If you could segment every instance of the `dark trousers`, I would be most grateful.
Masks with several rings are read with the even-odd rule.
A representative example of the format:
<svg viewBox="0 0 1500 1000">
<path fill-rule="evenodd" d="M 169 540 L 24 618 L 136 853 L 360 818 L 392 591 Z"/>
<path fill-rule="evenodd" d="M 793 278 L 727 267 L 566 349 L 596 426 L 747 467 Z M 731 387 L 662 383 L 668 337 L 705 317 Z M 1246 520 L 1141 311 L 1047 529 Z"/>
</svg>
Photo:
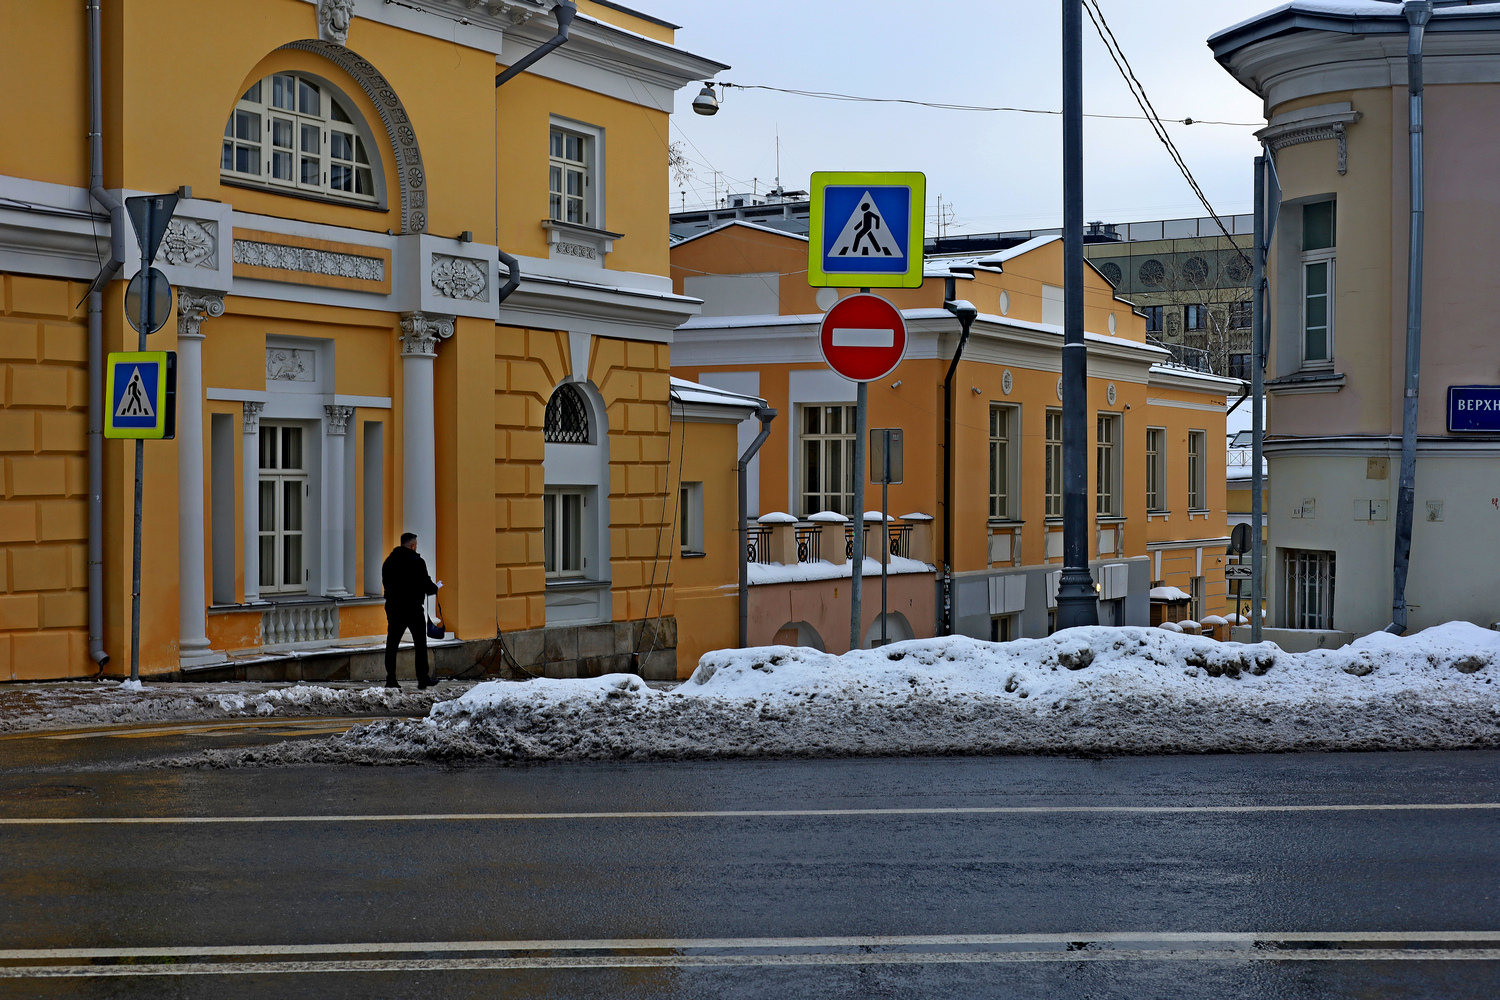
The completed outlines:
<svg viewBox="0 0 1500 1000">
<path fill-rule="evenodd" d="M 419 683 L 426 683 L 429 678 L 427 647 L 426 618 L 423 608 L 419 605 L 409 609 L 387 609 L 388 631 L 385 660 L 387 682 L 396 681 L 397 653 L 404 632 L 410 631 L 414 643 L 415 669 Z"/>
</svg>

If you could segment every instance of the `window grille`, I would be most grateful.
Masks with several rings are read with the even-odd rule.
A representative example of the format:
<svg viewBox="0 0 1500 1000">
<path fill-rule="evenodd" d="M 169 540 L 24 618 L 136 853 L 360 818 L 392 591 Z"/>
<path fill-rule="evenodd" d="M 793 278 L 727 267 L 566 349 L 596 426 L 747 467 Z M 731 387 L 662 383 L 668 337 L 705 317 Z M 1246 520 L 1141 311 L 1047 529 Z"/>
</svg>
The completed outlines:
<svg viewBox="0 0 1500 1000">
<path fill-rule="evenodd" d="M 1333 621 L 1336 557 L 1334 552 L 1311 550 L 1287 550 L 1285 558 L 1285 597 L 1284 604 L 1287 627 L 1302 629 L 1333 629 Z"/>
<path fill-rule="evenodd" d="M 586 444 L 590 443 L 590 433 L 587 404 L 579 390 L 571 385 L 565 384 L 558 387 L 547 404 L 544 417 L 544 439 L 545 443 Z"/>
</svg>

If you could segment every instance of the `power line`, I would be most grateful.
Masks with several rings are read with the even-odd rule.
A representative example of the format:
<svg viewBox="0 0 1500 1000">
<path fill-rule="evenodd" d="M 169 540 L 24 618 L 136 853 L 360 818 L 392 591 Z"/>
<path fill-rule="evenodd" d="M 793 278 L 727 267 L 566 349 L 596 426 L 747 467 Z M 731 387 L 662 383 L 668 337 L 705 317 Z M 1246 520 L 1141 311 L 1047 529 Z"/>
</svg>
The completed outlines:
<svg viewBox="0 0 1500 1000">
<path fill-rule="evenodd" d="M 717 85 L 726 88 L 770 91 L 817 99 L 852 102 L 904 104 L 946 110 L 989 113 L 1000 112 L 1060 116 L 1061 110 L 1038 109 L 1003 106 L 974 106 L 900 98 L 880 98 L 776 87 L 765 85 L 746 85 L 724 82 Z M 1246 123 L 1185 118 L 1180 120 L 1168 119 L 1175 124 L 1193 125 L 1197 124 L 1220 125 L 1240 127 L 1263 127 L 1264 122 Z M 1084 117 L 1119 120 L 1146 120 L 1155 122 L 1161 120 L 1145 116 L 1086 113 Z"/>
<path fill-rule="evenodd" d="M 1136 76 L 1098 5 L 1098 0 L 1084 0 L 1083 6 L 1137 104 L 1141 107 L 1157 136 L 1205 209 L 1246 265 L 1253 266 L 1248 256 L 1236 245 L 1228 228 L 1212 206 L 1167 132 L 1161 119 L 1150 102 L 1144 87 Z"/>
</svg>

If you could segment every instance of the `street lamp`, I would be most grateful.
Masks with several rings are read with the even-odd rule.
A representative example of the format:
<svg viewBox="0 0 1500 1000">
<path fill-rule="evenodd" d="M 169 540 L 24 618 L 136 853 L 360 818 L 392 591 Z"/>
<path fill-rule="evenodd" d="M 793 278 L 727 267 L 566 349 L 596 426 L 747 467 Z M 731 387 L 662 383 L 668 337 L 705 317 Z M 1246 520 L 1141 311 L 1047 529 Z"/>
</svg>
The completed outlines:
<svg viewBox="0 0 1500 1000">
<path fill-rule="evenodd" d="M 711 116 L 717 114 L 719 107 L 719 101 L 712 86 L 711 82 L 705 82 L 702 91 L 692 100 L 692 108 L 698 115 Z"/>
</svg>

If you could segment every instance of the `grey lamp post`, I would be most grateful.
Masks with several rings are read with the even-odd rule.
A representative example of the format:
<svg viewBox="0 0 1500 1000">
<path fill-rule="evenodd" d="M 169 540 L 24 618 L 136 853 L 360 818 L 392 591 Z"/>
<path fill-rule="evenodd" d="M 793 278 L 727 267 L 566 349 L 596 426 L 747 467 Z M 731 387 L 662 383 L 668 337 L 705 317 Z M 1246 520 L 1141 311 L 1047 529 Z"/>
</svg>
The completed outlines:
<svg viewBox="0 0 1500 1000">
<path fill-rule="evenodd" d="M 1063 58 L 1064 302 L 1062 480 L 1064 530 L 1064 563 L 1057 595 L 1056 622 L 1058 629 L 1098 624 L 1098 601 L 1088 564 L 1087 369 L 1084 333 L 1083 240 L 1082 0 L 1062 0 Z"/>
</svg>

